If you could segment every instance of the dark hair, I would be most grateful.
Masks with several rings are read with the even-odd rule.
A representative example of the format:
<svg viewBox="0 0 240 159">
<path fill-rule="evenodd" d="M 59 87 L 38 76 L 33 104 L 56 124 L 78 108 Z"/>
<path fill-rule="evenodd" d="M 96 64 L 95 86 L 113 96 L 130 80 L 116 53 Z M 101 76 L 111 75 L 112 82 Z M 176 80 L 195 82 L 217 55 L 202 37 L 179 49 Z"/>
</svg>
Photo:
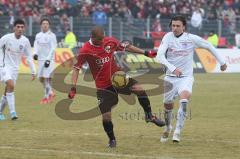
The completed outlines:
<svg viewBox="0 0 240 159">
<path fill-rule="evenodd" d="M 25 25 L 25 23 L 22 19 L 18 19 L 14 21 L 14 27 L 19 24 Z"/>
<path fill-rule="evenodd" d="M 181 15 L 177 15 L 173 17 L 172 16 L 170 23 L 169 22 L 169 27 L 171 27 L 172 23 L 172 21 L 181 21 L 183 25 L 183 27 L 184 25 L 186 29 L 187 22 L 185 17 Z"/>
<path fill-rule="evenodd" d="M 45 21 L 47 21 L 49 24 L 50 26 L 50 22 L 48 18 L 43 18 L 42 20 L 41 18 L 40 24 L 41 24 Z"/>
</svg>

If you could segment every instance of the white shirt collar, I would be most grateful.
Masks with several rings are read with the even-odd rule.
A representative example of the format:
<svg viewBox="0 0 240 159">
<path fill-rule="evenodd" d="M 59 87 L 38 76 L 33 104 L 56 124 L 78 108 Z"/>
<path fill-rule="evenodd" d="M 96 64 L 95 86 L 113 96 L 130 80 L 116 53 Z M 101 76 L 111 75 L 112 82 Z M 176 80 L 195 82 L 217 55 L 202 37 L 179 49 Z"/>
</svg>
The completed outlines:
<svg viewBox="0 0 240 159">
<path fill-rule="evenodd" d="M 47 32 L 43 32 L 42 30 L 42 33 L 46 34 L 51 32 L 50 28 Z"/>
</svg>

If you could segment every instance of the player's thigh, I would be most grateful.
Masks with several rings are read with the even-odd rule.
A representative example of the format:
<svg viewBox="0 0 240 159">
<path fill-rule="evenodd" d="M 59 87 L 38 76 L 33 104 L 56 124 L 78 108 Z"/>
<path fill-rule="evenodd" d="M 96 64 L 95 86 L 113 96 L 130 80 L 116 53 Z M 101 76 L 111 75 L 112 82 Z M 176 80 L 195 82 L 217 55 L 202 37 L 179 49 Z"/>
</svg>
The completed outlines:
<svg viewBox="0 0 240 159">
<path fill-rule="evenodd" d="M 164 95 L 163 102 L 167 104 L 173 103 L 175 98 L 178 96 L 177 91 L 177 86 L 178 82 L 177 78 L 173 77 L 168 77 L 167 75 L 164 79 Z"/>
<path fill-rule="evenodd" d="M 38 76 L 39 78 L 43 76 L 42 75 L 44 70 L 44 62 L 46 61 L 40 60 L 38 62 Z"/>
<path fill-rule="evenodd" d="M 52 77 L 55 65 L 54 61 L 51 61 L 49 67 L 45 67 L 44 65 L 45 61 L 40 61 L 38 62 L 39 66 L 38 71 L 38 75 L 39 79 L 41 77 L 46 78 L 50 78 Z"/>
<path fill-rule="evenodd" d="M 97 91 L 98 105 L 102 114 L 104 114 L 108 112 L 111 112 L 111 110 L 113 107 L 114 106 L 118 103 L 118 95 L 116 91 L 113 87 L 108 87 L 110 88 L 102 89 L 98 89 Z"/>
<path fill-rule="evenodd" d="M 126 87 L 125 85 L 125 87 L 120 89 L 116 89 L 118 93 L 126 95 L 130 95 L 131 93 L 135 93 L 134 92 L 135 87 L 137 89 L 141 89 L 140 85 L 138 83 L 135 79 L 131 78 L 129 78 L 129 82 L 128 83 Z"/>
<path fill-rule="evenodd" d="M 0 78 L 1 82 L 5 82 L 9 79 L 11 79 L 11 77 L 9 73 L 7 73 L 5 68 L 3 67 L 1 68 L 0 69 Z"/>
<path fill-rule="evenodd" d="M 111 111 L 110 111 L 103 113 L 102 116 L 103 121 L 111 121 L 112 120 L 111 115 Z"/>
<path fill-rule="evenodd" d="M 18 78 L 18 71 L 16 70 L 12 70 L 11 73 L 11 77 L 14 83 L 15 86 Z"/>
<path fill-rule="evenodd" d="M 5 83 L 10 80 L 14 80 L 13 81 L 15 84 L 17 79 L 18 73 L 16 70 L 15 72 L 8 68 L 4 67 L 5 68 L 0 69 L 0 81 Z"/>
<path fill-rule="evenodd" d="M 180 99 L 189 99 L 192 93 L 192 87 L 194 82 L 194 78 L 192 77 L 185 77 L 180 79 L 181 81 L 179 82 L 178 93 L 180 97 Z"/>
</svg>

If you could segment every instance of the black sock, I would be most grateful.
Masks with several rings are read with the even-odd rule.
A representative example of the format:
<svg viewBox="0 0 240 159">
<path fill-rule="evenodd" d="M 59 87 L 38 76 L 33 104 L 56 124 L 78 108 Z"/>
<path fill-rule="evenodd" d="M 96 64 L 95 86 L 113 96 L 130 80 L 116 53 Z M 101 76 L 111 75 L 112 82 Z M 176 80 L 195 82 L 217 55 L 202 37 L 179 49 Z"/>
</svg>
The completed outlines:
<svg viewBox="0 0 240 159">
<path fill-rule="evenodd" d="M 115 138 L 114 134 L 112 121 L 103 121 L 103 125 L 104 129 L 108 136 L 110 140 L 115 140 Z"/>
<path fill-rule="evenodd" d="M 138 99 L 138 100 L 140 104 L 144 110 L 145 113 L 150 114 L 151 114 L 152 111 L 151 108 L 149 99 L 145 91 L 142 93 L 140 94 L 142 95 L 137 95 Z"/>
</svg>

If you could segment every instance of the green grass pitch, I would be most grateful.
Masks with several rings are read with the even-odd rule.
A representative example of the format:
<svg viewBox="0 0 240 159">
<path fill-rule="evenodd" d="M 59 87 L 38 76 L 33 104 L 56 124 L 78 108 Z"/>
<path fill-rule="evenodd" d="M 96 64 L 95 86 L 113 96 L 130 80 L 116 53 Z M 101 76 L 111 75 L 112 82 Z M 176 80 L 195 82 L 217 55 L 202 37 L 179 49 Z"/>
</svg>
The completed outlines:
<svg viewBox="0 0 240 159">
<path fill-rule="evenodd" d="M 41 84 L 37 81 L 30 82 L 30 76 L 24 75 L 20 75 L 15 89 L 16 103 L 16 107 L 19 118 L 17 121 L 10 121 L 7 108 L 4 113 L 8 119 L 4 121 L 0 121 L 0 159 L 99 159 L 114 159 L 118 158 L 127 159 L 138 158 L 147 159 L 232 159 L 240 159 L 240 122 L 239 118 L 240 108 L 240 74 L 195 74 L 195 81 L 193 89 L 193 93 L 188 110 L 188 119 L 186 120 L 181 142 L 177 144 L 172 143 L 171 140 L 166 143 L 160 143 L 160 135 L 164 129 L 151 124 L 147 124 L 142 120 L 143 114 L 141 107 L 137 104 L 133 105 L 128 105 L 124 100 L 120 99 L 117 107 L 113 111 L 113 118 L 115 133 L 118 142 L 117 148 L 113 149 L 106 148 L 107 138 L 103 130 L 100 116 L 89 120 L 81 121 L 71 121 L 63 120 L 56 116 L 55 111 L 55 104 L 62 99 L 66 98 L 67 94 L 56 92 L 57 95 L 53 103 L 46 105 L 40 105 L 39 102 L 43 94 Z M 72 112 L 79 112 L 87 110 L 97 103 L 96 98 L 82 95 L 77 95 L 71 108 Z M 162 95 L 150 97 L 154 113 L 158 113 L 162 111 Z M 3 84 L 1 84 L 1 94 L 3 91 Z M 177 110 L 177 100 L 175 110 Z"/>
</svg>

